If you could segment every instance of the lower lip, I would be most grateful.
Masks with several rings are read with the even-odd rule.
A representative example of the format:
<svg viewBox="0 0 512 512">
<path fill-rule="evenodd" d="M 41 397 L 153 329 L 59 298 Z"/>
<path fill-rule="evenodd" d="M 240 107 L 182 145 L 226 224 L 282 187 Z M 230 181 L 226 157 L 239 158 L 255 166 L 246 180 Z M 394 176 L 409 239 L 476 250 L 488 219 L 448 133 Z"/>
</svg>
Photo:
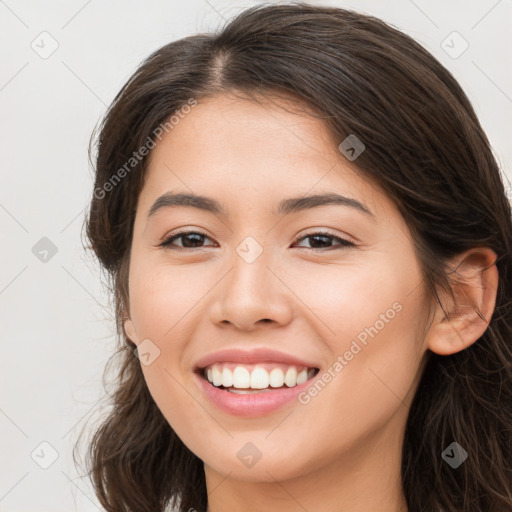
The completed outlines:
<svg viewBox="0 0 512 512">
<path fill-rule="evenodd" d="M 195 373 L 195 378 L 199 381 L 199 385 L 213 404 L 229 414 L 245 417 L 253 417 L 260 416 L 274 412 L 295 399 L 301 392 L 306 390 L 310 386 L 313 379 L 310 379 L 301 384 L 291 388 L 277 389 L 270 391 L 264 391 L 260 393 L 242 394 L 233 393 L 216 387 L 211 384 L 199 374 Z"/>
</svg>

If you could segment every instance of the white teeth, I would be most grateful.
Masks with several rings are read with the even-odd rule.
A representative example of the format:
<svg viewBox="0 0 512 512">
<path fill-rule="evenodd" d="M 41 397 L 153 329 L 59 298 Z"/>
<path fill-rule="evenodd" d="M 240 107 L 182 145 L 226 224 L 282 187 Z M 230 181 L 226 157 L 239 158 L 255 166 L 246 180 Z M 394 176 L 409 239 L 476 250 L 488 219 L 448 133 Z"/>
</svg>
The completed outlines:
<svg viewBox="0 0 512 512">
<path fill-rule="evenodd" d="M 266 389 L 269 385 L 269 374 L 265 369 L 261 368 L 255 368 L 251 374 L 250 387 L 253 389 Z"/>
<path fill-rule="evenodd" d="M 251 387 L 250 384 L 250 375 L 249 371 L 245 368 L 241 366 L 237 366 L 233 373 L 233 387 L 238 388 L 247 388 Z"/>
<path fill-rule="evenodd" d="M 295 366 L 288 367 L 285 372 L 280 368 L 275 368 L 268 372 L 265 368 L 258 366 L 254 367 L 251 371 L 242 365 L 236 366 L 233 371 L 222 364 L 214 364 L 205 371 L 204 374 L 208 381 L 217 387 L 222 386 L 238 393 L 251 393 L 251 390 L 265 390 L 269 391 L 273 388 L 280 388 L 284 386 L 291 387 L 302 384 L 315 375 L 315 368 L 303 368 L 298 372 Z"/>
<path fill-rule="evenodd" d="M 219 386 L 222 385 L 223 377 L 222 373 L 219 370 L 217 366 L 214 366 L 212 371 L 213 377 L 213 383 L 215 386 Z"/>
<path fill-rule="evenodd" d="M 284 375 L 282 370 L 278 368 L 275 368 L 270 372 L 269 381 L 271 387 L 282 387 L 284 383 Z"/>
<path fill-rule="evenodd" d="M 223 375 L 222 384 L 225 387 L 229 387 L 233 386 L 233 372 L 228 368 L 224 368 L 223 370 L 222 377 Z"/>
<path fill-rule="evenodd" d="M 284 379 L 285 383 L 288 387 L 292 387 L 296 385 L 297 383 L 297 372 L 295 367 L 290 367 L 286 372 Z"/>
<path fill-rule="evenodd" d="M 301 384 L 307 380 L 308 378 L 308 370 L 305 368 L 298 373 L 296 381 L 297 385 Z"/>
</svg>

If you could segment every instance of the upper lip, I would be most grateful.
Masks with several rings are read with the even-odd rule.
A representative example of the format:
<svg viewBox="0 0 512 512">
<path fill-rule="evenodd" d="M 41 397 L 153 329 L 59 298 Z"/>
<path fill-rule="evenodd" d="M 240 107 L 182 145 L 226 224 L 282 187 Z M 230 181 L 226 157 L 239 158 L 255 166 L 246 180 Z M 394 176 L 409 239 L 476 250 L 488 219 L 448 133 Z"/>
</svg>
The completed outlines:
<svg viewBox="0 0 512 512">
<path fill-rule="evenodd" d="M 195 369 L 203 369 L 215 363 L 226 362 L 230 362 L 246 364 L 269 363 L 273 362 L 311 368 L 318 368 L 317 364 L 310 361 L 303 360 L 292 355 L 269 348 L 261 347 L 248 350 L 239 348 L 228 348 L 207 354 L 196 360 Z"/>
</svg>

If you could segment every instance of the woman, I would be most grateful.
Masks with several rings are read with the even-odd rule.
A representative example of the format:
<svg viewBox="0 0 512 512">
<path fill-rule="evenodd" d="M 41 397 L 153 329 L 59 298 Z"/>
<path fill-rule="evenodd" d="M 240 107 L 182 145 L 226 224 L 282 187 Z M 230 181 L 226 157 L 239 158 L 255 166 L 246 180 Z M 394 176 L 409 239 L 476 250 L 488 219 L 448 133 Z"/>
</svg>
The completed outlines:
<svg viewBox="0 0 512 512">
<path fill-rule="evenodd" d="M 116 304 L 120 366 L 111 412 L 90 442 L 88 465 L 98 498 L 106 510 L 251 511 L 512 511 L 512 335 L 512 215 L 496 161 L 469 100 L 449 72 L 419 44 L 376 18 L 341 9 L 297 4 L 253 7 L 241 13 L 217 34 L 199 34 L 165 45 L 146 60 L 114 99 L 99 133 L 95 185 L 86 229 L 93 249 L 112 281 Z"/>
</svg>

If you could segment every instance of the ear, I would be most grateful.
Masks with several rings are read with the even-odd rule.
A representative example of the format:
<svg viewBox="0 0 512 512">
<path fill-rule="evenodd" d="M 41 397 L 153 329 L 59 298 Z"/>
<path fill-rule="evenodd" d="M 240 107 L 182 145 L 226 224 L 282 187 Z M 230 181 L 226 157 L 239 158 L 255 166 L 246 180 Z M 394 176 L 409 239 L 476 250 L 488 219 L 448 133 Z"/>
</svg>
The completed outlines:
<svg viewBox="0 0 512 512">
<path fill-rule="evenodd" d="M 428 332 L 426 341 L 429 349 L 440 355 L 449 355 L 460 351 L 468 347 L 480 338 L 486 330 L 493 314 L 495 306 L 498 283 L 498 271 L 495 264 L 497 257 L 495 252 L 488 248 L 473 248 L 459 255 L 450 262 L 449 277 L 453 289 L 454 299 L 448 294 L 443 294 L 444 301 L 440 298 L 447 315 L 438 304 L 432 325 Z"/>
<path fill-rule="evenodd" d="M 139 341 L 138 340 L 133 322 L 127 315 L 123 321 L 123 325 L 126 336 L 134 343 L 138 345 Z"/>
</svg>

